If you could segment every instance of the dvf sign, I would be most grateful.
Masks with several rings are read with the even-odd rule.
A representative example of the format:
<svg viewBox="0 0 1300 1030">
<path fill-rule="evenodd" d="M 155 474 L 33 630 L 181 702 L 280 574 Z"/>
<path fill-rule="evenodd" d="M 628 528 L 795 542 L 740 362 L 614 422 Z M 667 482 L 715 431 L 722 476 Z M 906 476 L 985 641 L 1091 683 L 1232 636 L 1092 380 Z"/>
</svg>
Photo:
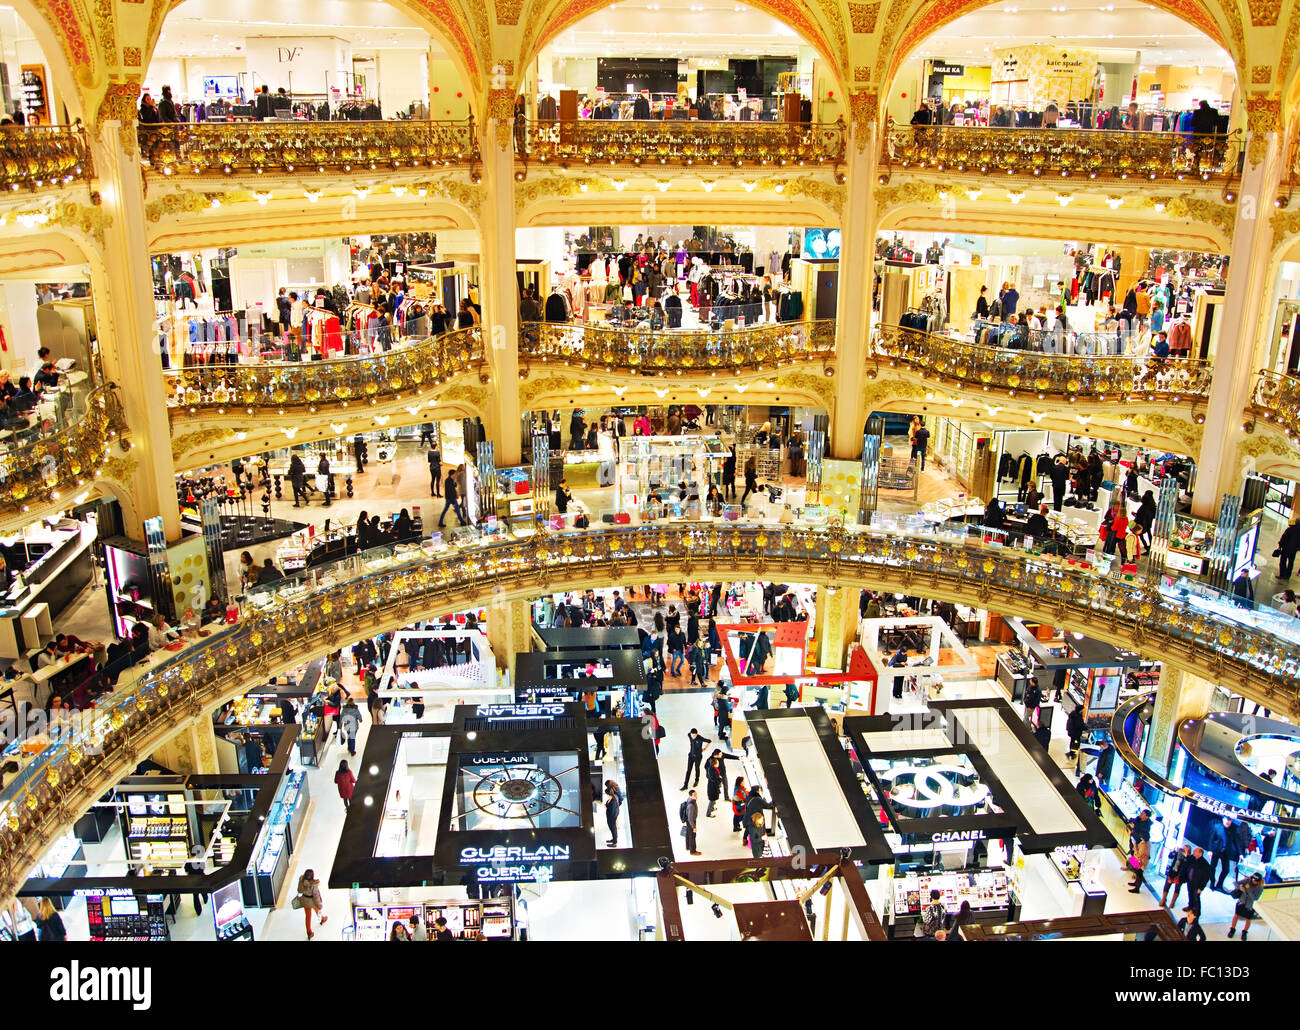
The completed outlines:
<svg viewBox="0 0 1300 1030">
<path fill-rule="evenodd" d="M 277 54 L 279 63 L 292 63 L 294 59 L 302 54 L 303 47 L 277 47 Z"/>
</svg>

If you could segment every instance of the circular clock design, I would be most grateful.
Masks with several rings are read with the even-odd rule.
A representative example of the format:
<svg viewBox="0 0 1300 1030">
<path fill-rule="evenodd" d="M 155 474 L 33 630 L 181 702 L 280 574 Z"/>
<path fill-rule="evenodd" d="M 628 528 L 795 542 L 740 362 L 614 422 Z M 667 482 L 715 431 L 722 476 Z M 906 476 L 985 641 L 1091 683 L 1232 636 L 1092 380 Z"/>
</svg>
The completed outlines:
<svg viewBox="0 0 1300 1030">
<path fill-rule="evenodd" d="M 481 778 L 473 787 L 473 804 L 481 811 L 495 818 L 529 820 L 546 811 L 558 807 L 563 794 L 563 787 L 555 777 L 535 766 L 513 766 L 475 770 Z"/>
</svg>

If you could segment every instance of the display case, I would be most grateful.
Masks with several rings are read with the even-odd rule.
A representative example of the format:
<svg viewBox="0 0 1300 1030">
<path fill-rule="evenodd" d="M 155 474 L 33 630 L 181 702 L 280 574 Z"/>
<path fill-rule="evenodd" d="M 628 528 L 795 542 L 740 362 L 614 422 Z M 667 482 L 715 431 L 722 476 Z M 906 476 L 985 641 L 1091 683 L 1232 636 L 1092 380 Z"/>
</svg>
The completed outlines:
<svg viewBox="0 0 1300 1030">
<path fill-rule="evenodd" d="M 426 930 L 427 940 L 435 940 L 435 920 L 445 918 L 449 932 L 458 940 L 512 940 L 515 932 L 512 898 L 505 897 L 480 900 L 438 900 L 395 904 L 373 903 L 353 905 L 352 939 L 359 941 L 382 941 L 388 939 L 396 922 L 408 923 L 411 916 L 417 916 Z"/>
<path fill-rule="evenodd" d="M 1205 571 L 1207 559 L 1212 549 L 1216 524 L 1187 515 L 1176 515 L 1169 539 L 1165 563 L 1166 567 L 1174 571 L 1199 576 Z"/>
<path fill-rule="evenodd" d="M 244 906 L 274 908 L 284 882 L 291 856 L 295 851 L 310 798 L 309 788 L 305 770 L 289 770 L 284 776 L 266 818 L 264 828 L 254 849 L 253 858 L 241 883 Z"/>
<path fill-rule="evenodd" d="M 147 864 L 156 868 L 179 869 L 188 861 L 192 838 L 189 808 L 184 790 L 154 791 L 132 790 L 120 792 L 126 801 L 123 811 L 123 834 L 131 860 L 137 864 Z"/>
<path fill-rule="evenodd" d="M 169 941 L 170 935 L 162 894 L 141 895 L 127 890 L 92 892 L 85 896 L 90 941 Z"/>
<path fill-rule="evenodd" d="M 104 543 L 104 556 L 106 579 L 106 596 L 114 631 L 119 639 L 127 639 L 138 622 L 149 623 L 156 610 L 148 561 L 143 544 L 135 544 L 122 538 L 114 538 Z"/>
<path fill-rule="evenodd" d="M 1011 889 L 1006 871 L 1000 868 L 988 870 L 973 870 L 935 874 L 906 873 L 893 878 L 887 899 L 888 909 L 887 916 L 891 938 L 897 929 L 905 934 L 912 932 L 929 900 L 931 889 L 940 891 L 942 904 L 950 915 L 956 913 L 964 902 L 968 902 L 977 922 L 1014 921 L 1018 918 L 1019 903 Z"/>
</svg>

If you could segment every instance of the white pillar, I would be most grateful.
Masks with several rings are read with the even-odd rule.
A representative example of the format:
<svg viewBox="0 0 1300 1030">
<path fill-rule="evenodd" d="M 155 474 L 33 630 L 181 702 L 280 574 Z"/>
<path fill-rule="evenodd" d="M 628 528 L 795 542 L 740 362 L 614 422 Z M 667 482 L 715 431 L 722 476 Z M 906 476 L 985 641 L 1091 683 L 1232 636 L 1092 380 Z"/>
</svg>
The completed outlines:
<svg viewBox="0 0 1300 1030">
<path fill-rule="evenodd" d="M 98 139 L 91 139 L 103 210 L 110 216 L 103 233 L 102 268 L 92 264 L 92 285 L 106 377 L 118 386 L 130 431 L 135 468 L 131 477 L 130 496 L 121 498 L 126 533 L 135 540 L 143 537 L 142 519 L 161 514 L 166 538 L 170 543 L 180 539 L 181 531 L 171 452 L 171 433 L 156 333 L 142 180 L 133 124 L 119 135 L 120 123 L 110 120 L 101 127 Z"/>
<path fill-rule="evenodd" d="M 481 270 L 484 346 L 491 370 L 491 398 L 486 427 L 494 444 L 497 467 L 516 465 L 522 460 L 520 408 L 518 394 L 518 337 L 519 301 L 517 293 L 514 224 L 514 202 L 513 117 L 500 101 L 484 120 L 480 142 L 484 196 L 480 220 L 481 246 Z"/>
<path fill-rule="evenodd" d="M 836 326 L 835 407 L 831 414 L 830 457 L 850 459 L 860 456 L 866 415 L 864 401 L 865 367 L 870 348 L 874 268 L 876 209 L 874 193 L 879 145 L 875 117 L 855 121 L 849 126 L 846 156 L 846 196 L 841 225 L 841 245 Z"/>
<path fill-rule="evenodd" d="M 1269 272 L 1273 237 L 1271 221 L 1286 161 L 1277 133 L 1266 134 L 1262 157 L 1257 163 L 1246 160 L 1237 204 L 1226 293 L 1220 312 L 1228 321 L 1220 335 L 1215 353 L 1212 385 L 1207 408 L 1192 505 L 1194 515 L 1216 520 L 1223 493 L 1238 493 L 1243 476 L 1235 451 L 1242 434 L 1243 416 L 1260 363 L 1257 343 L 1272 330 L 1272 311 L 1264 306 L 1273 292 L 1265 280 Z"/>
</svg>

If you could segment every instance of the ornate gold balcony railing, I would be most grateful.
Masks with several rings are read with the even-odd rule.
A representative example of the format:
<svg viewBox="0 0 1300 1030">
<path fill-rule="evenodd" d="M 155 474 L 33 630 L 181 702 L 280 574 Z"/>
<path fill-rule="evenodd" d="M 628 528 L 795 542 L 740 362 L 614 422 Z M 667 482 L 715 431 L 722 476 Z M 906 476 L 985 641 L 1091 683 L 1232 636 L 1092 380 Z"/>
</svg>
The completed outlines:
<svg viewBox="0 0 1300 1030">
<path fill-rule="evenodd" d="M 32 191 L 60 186 L 75 182 L 89 182 L 94 171 L 84 129 L 61 126 L 35 127 L 12 126 L 0 131 L 0 192 Z"/>
<path fill-rule="evenodd" d="M 564 323 L 524 323 L 520 329 L 519 358 L 521 363 L 553 364 L 652 375 L 722 371 L 743 373 L 807 362 L 827 362 L 834 357 L 835 325 L 833 319 L 769 324 L 721 330 L 627 329 Z"/>
<path fill-rule="evenodd" d="M 214 365 L 186 368 L 168 374 L 172 406 L 189 414 L 237 412 L 252 415 L 292 410 L 313 412 L 347 403 L 378 403 L 420 394 L 444 384 L 454 377 L 483 369 L 484 357 L 481 327 L 472 327 L 397 345 L 392 350 L 378 354 L 321 361 L 254 364 Z"/>
<path fill-rule="evenodd" d="M 809 166 L 841 163 L 845 154 L 846 129 L 843 122 L 819 123 L 749 122 L 670 120 L 626 121 L 585 119 L 574 121 L 537 121 L 516 123 L 516 151 L 523 161 L 565 165 L 775 166 Z"/>
<path fill-rule="evenodd" d="M 115 388 L 111 385 L 92 391 L 86 398 L 86 409 L 82 417 L 62 430 L 0 455 L 0 519 L 16 517 L 36 506 L 59 501 L 91 483 L 110 456 L 110 449 L 117 441 L 129 447 L 126 437 L 129 428 Z"/>
<path fill-rule="evenodd" d="M 884 139 L 882 161 L 891 166 L 958 172 L 1112 180 L 1207 180 L 1232 178 L 1237 174 L 1240 135 L 1193 136 L 1189 133 L 946 126 L 890 125 Z"/>
<path fill-rule="evenodd" d="M 1118 356 L 1070 356 L 985 346 L 969 341 L 892 325 L 877 326 L 876 349 L 888 364 L 944 381 L 1018 394 L 1065 400 L 1137 399 L 1178 401 L 1208 397 L 1212 376 L 1212 363 L 1195 359 Z"/>
<path fill-rule="evenodd" d="M 1300 378 L 1290 375 L 1262 369 L 1256 380 L 1251 402 L 1257 416 L 1265 421 L 1277 424 L 1293 439 L 1300 436 Z"/>
<path fill-rule="evenodd" d="M 536 535 L 428 555 L 417 549 L 415 558 L 360 577 L 285 596 L 231 628 L 167 660 L 53 741 L 0 793 L 0 900 L 8 898 L 51 841 L 180 721 L 196 717 L 279 668 L 365 635 L 441 611 L 463 610 L 491 598 L 510 600 L 569 585 L 640 582 L 721 572 L 734 578 L 785 578 L 961 599 L 1000 611 L 1039 614 L 1061 626 L 1117 640 L 1238 690 L 1278 711 L 1300 716 L 1296 678 L 1300 671 L 1300 633 L 1276 634 L 1248 623 L 1248 615 L 1214 618 L 1173 595 L 1083 570 L 1060 559 L 983 546 L 972 538 L 953 539 L 835 526 L 820 528 L 752 524 L 672 523 Z"/>
<path fill-rule="evenodd" d="M 221 122 L 142 125 L 138 127 L 142 159 L 151 171 L 166 175 L 222 176 L 242 172 L 303 175 L 328 173 L 425 168 L 472 163 L 478 159 L 478 147 L 472 119 L 461 121 L 339 121 Z"/>
</svg>

